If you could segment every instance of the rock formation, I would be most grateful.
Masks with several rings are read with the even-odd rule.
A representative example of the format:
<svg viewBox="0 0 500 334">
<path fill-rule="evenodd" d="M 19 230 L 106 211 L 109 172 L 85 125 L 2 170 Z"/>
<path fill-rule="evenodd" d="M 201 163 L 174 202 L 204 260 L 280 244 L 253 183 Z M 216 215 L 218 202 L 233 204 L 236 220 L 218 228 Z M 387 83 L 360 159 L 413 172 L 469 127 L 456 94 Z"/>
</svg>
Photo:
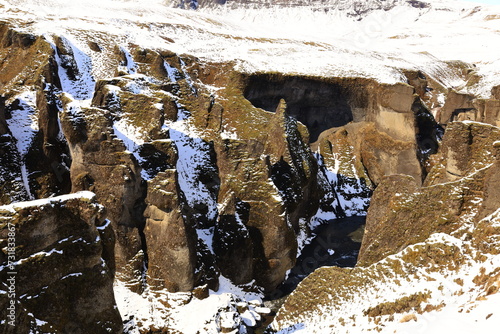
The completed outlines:
<svg viewBox="0 0 500 334">
<path fill-rule="evenodd" d="M 109 221 L 104 218 L 104 207 L 96 203 L 96 196 L 88 191 L 54 198 L 8 205 L 0 207 L 1 231 L 1 248 L 10 251 L 0 255 L 2 264 L 0 273 L 4 291 L 0 295 L 0 304 L 3 310 L 7 310 L 10 305 L 14 305 L 15 312 L 13 318 L 2 319 L 2 332 L 7 333 L 49 332 L 58 333 L 87 333 L 122 332 L 122 321 L 114 300 L 113 286 L 114 270 L 114 235 Z"/>
<path fill-rule="evenodd" d="M 496 280 L 498 268 L 495 256 L 498 252 L 498 210 L 500 203 L 495 184 L 498 184 L 498 145 L 500 133 L 498 128 L 487 124 L 474 122 L 453 122 L 448 125 L 438 153 L 431 158 L 433 166 L 423 186 L 419 186 L 412 177 L 405 175 L 394 175 L 383 178 L 372 197 L 357 267 L 353 269 L 321 268 L 304 280 L 288 299 L 280 310 L 274 324 L 274 329 L 283 329 L 298 323 L 314 324 L 315 317 L 325 317 L 324 308 L 330 309 L 331 320 L 324 320 L 325 325 L 336 323 L 334 332 L 341 333 L 348 326 L 366 321 L 373 322 L 369 326 L 379 331 L 396 317 L 403 317 L 404 313 L 416 314 L 415 319 L 421 315 L 444 307 L 450 294 L 461 295 L 466 287 L 477 289 L 480 297 L 494 293 L 490 284 Z M 348 306 L 356 299 L 356 295 L 371 290 L 372 298 L 387 301 L 376 305 L 364 304 L 357 309 Z M 485 260 L 481 257 L 492 258 L 493 268 L 477 270 Z M 411 289 L 406 287 L 408 275 L 421 282 Z M 380 293 L 390 294 L 398 291 L 408 293 L 400 298 L 384 297 Z M 481 275 L 490 275 L 492 280 L 483 280 Z M 432 282 L 437 282 L 442 287 L 435 290 Z M 481 298 L 462 301 L 473 304 Z M 312 325 L 317 333 L 322 326 Z"/>
</svg>

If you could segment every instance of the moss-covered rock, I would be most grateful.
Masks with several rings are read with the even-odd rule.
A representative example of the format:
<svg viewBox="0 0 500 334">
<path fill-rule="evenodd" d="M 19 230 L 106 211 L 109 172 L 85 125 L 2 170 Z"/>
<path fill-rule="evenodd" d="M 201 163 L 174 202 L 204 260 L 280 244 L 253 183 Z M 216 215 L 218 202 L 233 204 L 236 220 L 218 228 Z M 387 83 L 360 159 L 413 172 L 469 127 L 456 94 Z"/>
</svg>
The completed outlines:
<svg viewBox="0 0 500 334">
<path fill-rule="evenodd" d="M 478 220 L 495 211 L 500 203 L 495 191 L 490 185 L 497 179 L 497 158 L 494 152 L 494 143 L 499 140 L 498 128 L 485 124 L 454 122 L 447 127 L 440 151 L 441 162 L 435 165 L 428 176 L 424 187 L 420 187 L 407 176 L 399 175 L 385 178 L 374 193 L 368 213 L 366 229 L 359 258 L 358 265 L 369 265 L 382 259 L 388 255 L 399 251 L 409 245 L 424 241 L 431 234 L 437 232 L 451 233 L 463 226 L 473 222 L 472 217 L 485 210 L 479 203 L 487 203 L 488 210 L 474 218 Z"/>
</svg>

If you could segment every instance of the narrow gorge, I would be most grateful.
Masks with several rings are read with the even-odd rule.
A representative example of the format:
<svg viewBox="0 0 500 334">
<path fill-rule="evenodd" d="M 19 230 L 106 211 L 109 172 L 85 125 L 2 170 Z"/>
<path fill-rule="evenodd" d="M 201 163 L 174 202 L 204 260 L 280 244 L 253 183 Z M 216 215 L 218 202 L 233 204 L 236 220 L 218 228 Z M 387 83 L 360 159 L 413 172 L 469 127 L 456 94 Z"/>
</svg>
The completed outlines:
<svg viewBox="0 0 500 334">
<path fill-rule="evenodd" d="M 0 318 L 0 333 L 271 333 L 356 333 L 356 326 L 381 332 L 394 328 L 404 316 L 419 317 L 443 309 L 449 299 L 463 306 L 496 294 L 499 286 L 500 166 L 500 80 L 493 84 L 478 75 L 474 65 L 463 61 L 441 61 L 429 56 L 424 66 L 388 65 L 381 70 L 389 79 L 367 75 L 360 70 L 319 73 L 267 68 L 236 59 L 205 55 L 204 51 L 182 52 L 183 37 L 209 33 L 223 40 L 276 45 L 284 40 L 214 33 L 221 25 L 209 12 L 164 8 L 167 18 L 145 18 L 127 9 L 119 19 L 96 15 L 91 28 L 88 17 L 70 16 L 56 25 L 56 13 L 41 14 L 39 23 L 32 12 L 1 2 L 0 41 L 0 205 L 0 308 L 5 311 L 13 303 L 16 316 Z M 420 15 L 430 8 L 407 0 L 388 9 L 403 7 Z M 346 11 L 349 21 L 381 9 L 376 6 L 365 11 Z M 319 42 L 297 42 L 300 47 L 328 48 Z M 472 93 L 486 84 L 489 96 Z M 498 312 L 490 311 L 491 323 L 500 319 Z M 5 283 L 14 275 L 15 292 Z M 218 8 L 202 1 L 194 7 Z M 195 28 L 194 21 L 211 29 Z"/>
</svg>

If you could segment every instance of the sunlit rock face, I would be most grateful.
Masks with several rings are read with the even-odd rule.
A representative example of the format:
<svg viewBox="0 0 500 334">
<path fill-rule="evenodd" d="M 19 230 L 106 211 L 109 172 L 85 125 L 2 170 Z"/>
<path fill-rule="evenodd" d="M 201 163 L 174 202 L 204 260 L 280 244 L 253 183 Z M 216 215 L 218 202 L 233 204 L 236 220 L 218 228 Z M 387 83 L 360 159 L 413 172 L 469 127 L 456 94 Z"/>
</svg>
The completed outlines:
<svg viewBox="0 0 500 334">
<path fill-rule="evenodd" d="M 498 272 L 500 264 L 498 254 L 500 198 L 491 185 L 498 183 L 499 165 L 499 128 L 487 124 L 474 122 L 455 122 L 448 124 L 438 153 L 432 156 L 433 165 L 424 185 L 420 186 L 409 175 L 394 175 L 385 177 L 374 191 L 367 217 L 366 227 L 356 269 L 321 268 L 305 279 L 284 303 L 271 327 L 281 334 L 293 329 L 307 328 L 315 334 L 333 327 L 338 334 L 354 326 L 378 330 L 383 328 L 413 331 L 428 325 L 427 319 L 444 319 L 448 327 L 455 326 L 446 317 L 457 319 L 464 316 L 455 308 L 466 310 L 467 318 L 460 320 L 463 327 L 491 313 L 493 305 L 498 302 Z M 357 298 L 361 292 L 369 295 L 366 299 Z M 409 318 L 417 323 L 407 324 Z"/>
</svg>

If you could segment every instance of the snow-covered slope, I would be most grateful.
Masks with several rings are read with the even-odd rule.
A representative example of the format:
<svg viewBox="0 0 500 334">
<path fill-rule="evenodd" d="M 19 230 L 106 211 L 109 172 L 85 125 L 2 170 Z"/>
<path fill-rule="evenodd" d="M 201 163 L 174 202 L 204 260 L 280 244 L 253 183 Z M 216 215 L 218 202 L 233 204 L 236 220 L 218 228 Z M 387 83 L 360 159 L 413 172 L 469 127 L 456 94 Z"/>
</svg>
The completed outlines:
<svg viewBox="0 0 500 334">
<path fill-rule="evenodd" d="M 434 234 L 424 243 L 411 246 L 400 253 L 370 267 L 364 268 L 349 278 L 350 282 L 343 280 L 341 275 L 336 277 L 323 268 L 314 274 L 317 281 L 329 276 L 334 280 L 339 280 L 346 285 L 330 289 L 330 283 L 323 283 L 321 295 L 325 298 L 324 302 L 311 309 L 304 309 L 302 316 L 296 317 L 291 321 L 281 321 L 273 324 L 280 334 L 293 333 L 361 333 L 375 331 L 386 333 L 493 333 L 500 323 L 498 308 L 500 301 L 500 295 L 495 293 L 498 283 L 499 255 L 488 256 L 477 261 L 477 252 L 468 253 L 471 249 L 468 243 L 444 234 Z M 434 254 L 448 258 L 453 252 L 454 262 L 438 263 Z M 416 254 L 421 257 L 418 265 L 407 260 Z M 424 266 L 423 262 L 430 259 L 429 264 Z M 419 253 L 427 249 L 427 255 Z M 307 296 L 298 296 L 306 300 Z M 441 265 L 450 267 L 445 269 Z"/>
<path fill-rule="evenodd" d="M 492 48 L 500 43 L 500 11 L 498 7 L 478 7 L 466 2 L 447 0 L 431 0 L 428 6 L 412 6 L 411 2 L 393 1 L 392 10 L 367 10 L 369 2 L 362 15 L 353 18 L 343 1 L 326 11 L 313 6 L 290 7 L 274 6 L 255 9 L 224 6 L 189 11 L 172 8 L 161 1 L 103 1 L 89 0 L 78 2 L 59 0 L 2 0 L 1 17 L 18 19 L 20 29 L 40 33 L 62 34 L 70 40 L 81 40 L 93 37 L 97 40 L 107 35 L 124 44 L 133 43 L 146 47 L 166 49 L 179 53 L 187 53 L 212 61 L 235 61 L 243 71 L 274 71 L 325 76 L 362 76 L 375 78 L 383 82 L 392 83 L 402 80 L 401 68 L 420 69 L 449 87 L 461 88 L 466 84 L 452 69 L 447 61 L 460 60 L 475 64 L 481 82 L 469 88 L 471 92 L 489 98 L 491 86 L 499 83 L 500 60 Z M 106 66 L 93 59 L 93 72 L 98 75 Z"/>
<path fill-rule="evenodd" d="M 320 268 L 302 283 L 302 287 L 292 294 L 282 310 L 273 326 L 279 334 L 294 333 L 358 333 L 371 332 L 416 334 L 417 333 L 494 333 L 500 324 L 500 316 L 498 309 L 500 298 L 498 292 L 500 258 L 498 254 L 487 254 L 474 247 L 487 240 L 492 248 L 499 245 L 492 238 L 465 240 L 473 235 L 482 235 L 471 227 L 472 235 L 465 234 L 459 238 L 441 233 L 434 234 L 424 242 L 410 246 L 399 253 L 388 257 L 372 266 L 341 272 L 333 268 Z M 294 311 L 286 308 L 291 299 L 291 304 L 302 299 L 306 306 L 308 302 L 314 306 L 302 309 L 299 316 L 286 316 Z M 490 230 L 498 229 L 499 210 L 477 224 L 482 228 L 487 225 Z M 308 287 L 314 289 L 314 286 L 322 286 L 321 291 L 304 292 Z"/>
</svg>

